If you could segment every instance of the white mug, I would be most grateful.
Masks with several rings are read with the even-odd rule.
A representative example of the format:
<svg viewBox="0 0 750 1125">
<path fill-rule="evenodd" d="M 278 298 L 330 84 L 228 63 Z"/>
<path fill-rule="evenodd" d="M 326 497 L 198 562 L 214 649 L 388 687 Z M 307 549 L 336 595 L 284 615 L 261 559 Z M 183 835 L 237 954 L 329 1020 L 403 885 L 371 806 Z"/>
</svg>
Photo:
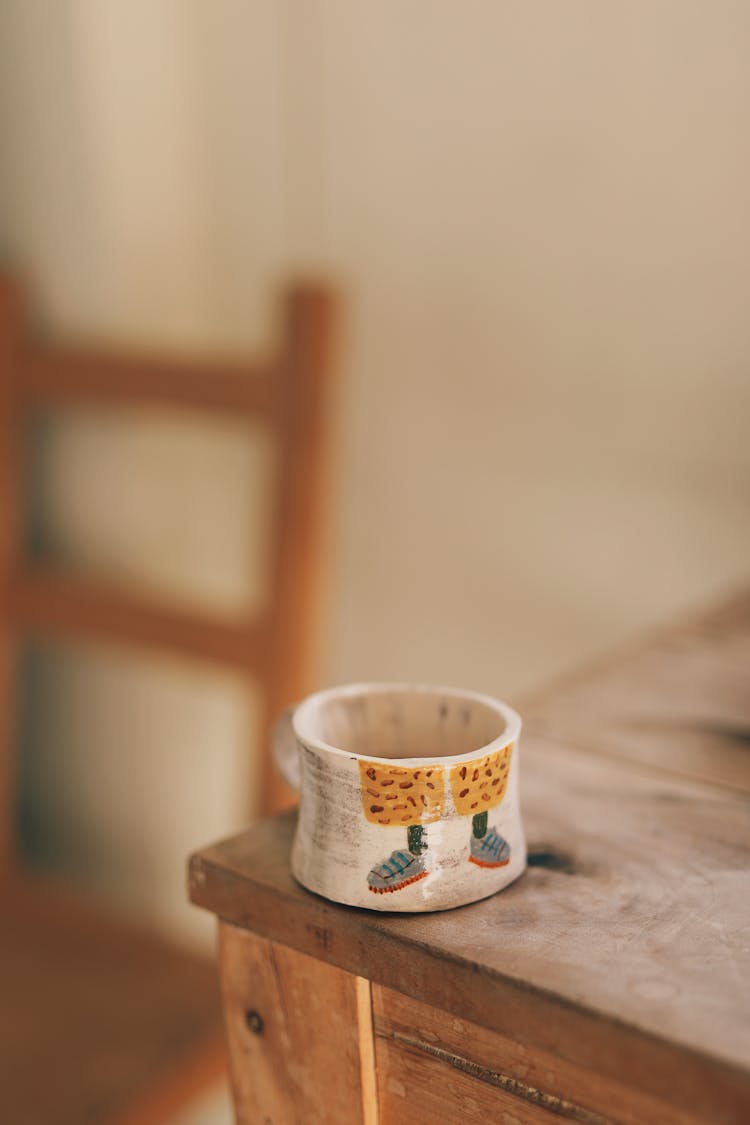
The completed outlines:
<svg viewBox="0 0 750 1125">
<path fill-rule="evenodd" d="M 300 807 L 292 855 L 292 873 L 304 887 L 335 902 L 378 910 L 416 912 L 449 909 L 495 894 L 522 874 L 526 865 L 526 846 L 519 806 L 519 715 L 504 703 L 471 691 L 397 683 L 354 684 L 318 692 L 283 714 L 276 727 L 275 756 L 282 775 L 300 793 Z"/>
</svg>

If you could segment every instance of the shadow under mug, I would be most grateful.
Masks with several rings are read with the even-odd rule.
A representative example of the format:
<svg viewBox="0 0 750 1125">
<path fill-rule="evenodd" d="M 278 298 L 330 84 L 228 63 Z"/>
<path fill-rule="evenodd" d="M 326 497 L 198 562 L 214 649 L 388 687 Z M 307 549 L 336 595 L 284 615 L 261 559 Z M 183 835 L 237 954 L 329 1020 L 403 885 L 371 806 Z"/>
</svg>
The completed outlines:
<svg viewBox="0 0 750 1125">
<path fill-rule="evenodd" d="M 525 870 L 526 847 L 519 805 L 519 715 L 504 703 L 476 692 L 401 683 L 362 683 L 320 691 L 283 714 L 276 727 L 275 756 L 282 775 L 300 793 L 300 809 L 292 853 L 292 874 L 304 887 L 335 902 L 378 910 L 416 912 L 448 909 L 480 900 L 504 888 Z"/>
</svg>

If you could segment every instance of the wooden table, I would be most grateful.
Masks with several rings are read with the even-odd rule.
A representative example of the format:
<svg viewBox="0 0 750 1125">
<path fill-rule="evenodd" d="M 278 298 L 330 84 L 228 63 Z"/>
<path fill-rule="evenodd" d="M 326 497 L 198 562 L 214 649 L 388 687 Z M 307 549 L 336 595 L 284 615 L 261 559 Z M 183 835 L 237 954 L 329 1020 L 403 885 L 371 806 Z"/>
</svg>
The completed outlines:
<svg viewBox="0 0 750 1125">
<path fill-rule="evenodd" d="M 750 1122 L 750 691 L 750 594 L 685 623 L 655 632 L 642 643 L 525 701 L 522 746 L 522 805 L 530 846 L 530 868 L 523 878 L 493 899 L 451 912 L 411 916 L 373 913 L 330 904 L 296 885 L 288 871 L 294 814 L 287 814 L 193 855 L 189 871 L 191 900 L 219 917 L 219 963 L 238 1122 L 363 1125 L 552 1122 L 560 1118 L 586 1123 Z"/>
</svg>

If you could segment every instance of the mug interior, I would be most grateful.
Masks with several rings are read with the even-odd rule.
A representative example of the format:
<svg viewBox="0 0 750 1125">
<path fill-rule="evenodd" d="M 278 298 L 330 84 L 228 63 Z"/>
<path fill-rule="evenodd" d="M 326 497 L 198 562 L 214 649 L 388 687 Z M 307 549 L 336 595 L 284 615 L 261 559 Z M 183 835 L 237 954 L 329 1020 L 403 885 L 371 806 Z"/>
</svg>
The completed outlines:
<svg viewBox="0 0 750 1125">
<path fill-rule="evenodd" d="M 454 756 L 475 753 L 510 731 L 509 722 L 500 705 L 479 695 L 421 686 L 383 684 L 355 686 L 321 693 L 308 699 L 299 709 L 295 717 L 295 726 L 302 737 L 342 751 L 370 758 L 415 759 Z"/>
</svg>

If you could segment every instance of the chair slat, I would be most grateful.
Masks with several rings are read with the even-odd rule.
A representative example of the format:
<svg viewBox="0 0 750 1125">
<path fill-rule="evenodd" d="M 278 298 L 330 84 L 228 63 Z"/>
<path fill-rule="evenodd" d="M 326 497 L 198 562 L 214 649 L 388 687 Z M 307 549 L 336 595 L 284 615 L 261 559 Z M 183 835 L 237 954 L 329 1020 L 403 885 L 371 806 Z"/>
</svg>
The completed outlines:
<svg viewBox="0 0 750 1125">
<path fill-rule="evenodd" d="M 154 604 L 125 592 L 56 570 L 39 568 L 26 570 L 16 577 L 11 587 L 9 606 L 11 621 L 16 631 L 39 636 L 59 636 L 121 642 L 180 653 L 242 669 L 261 672 L 267 647 L 268 624 L 261 620 L 254 625 L 243 622 L 226 621 L 194 611 L 167 607 L 162 603 Z"/>
<path fill-rule="evenodd" d="M 62 350 L 35 349 L 24 356 L 19 388 L 22 402 L 27 406 L 65 406 L 89 402 L 119 405 L 183 407 L 206 411 L 256 416 L 270 416 L 274 410 L 276 381 L 273 366 L 251 368 L 219 362 L 193 363 Z"/>
</svg>

